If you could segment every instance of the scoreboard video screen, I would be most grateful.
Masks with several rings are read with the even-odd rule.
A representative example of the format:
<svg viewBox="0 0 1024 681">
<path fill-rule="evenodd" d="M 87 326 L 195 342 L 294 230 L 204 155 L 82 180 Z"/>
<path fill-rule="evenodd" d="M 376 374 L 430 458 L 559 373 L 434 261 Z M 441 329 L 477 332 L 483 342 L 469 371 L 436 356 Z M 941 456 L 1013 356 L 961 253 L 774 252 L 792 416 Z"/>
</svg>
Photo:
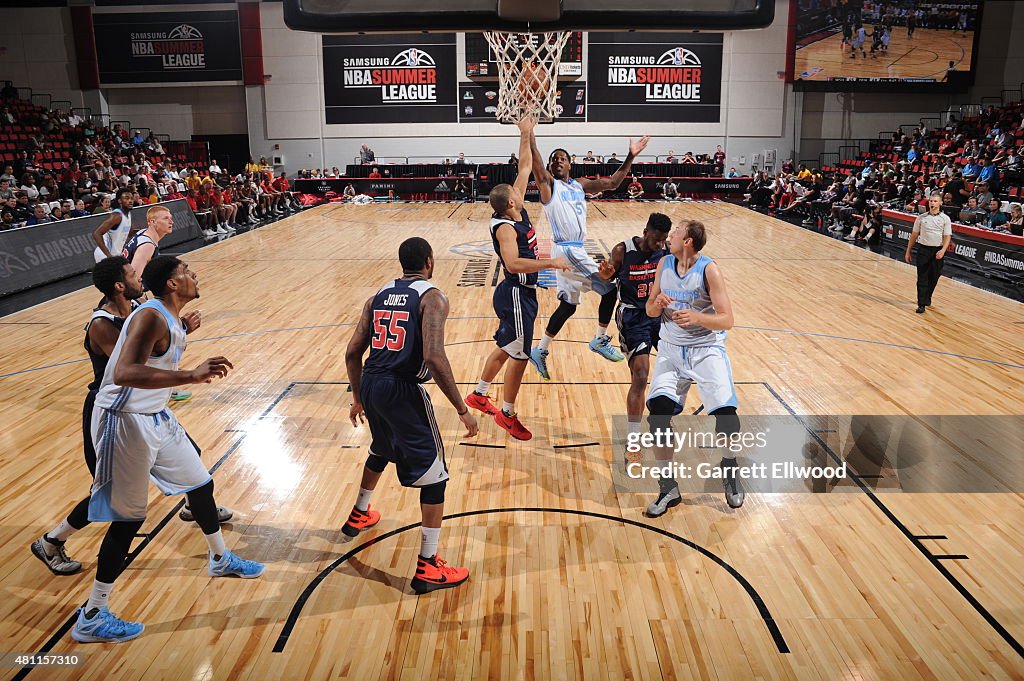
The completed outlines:
<svg viewBox="0 0 1024 681">
<path fill-rule="evenodd" d="M 498 73 L 494 54 L 482 33 L 465 33 L 466 49 L 466 76 L 475 79 L 497 79 Z M 581 31 L 573 31 L 570 36 L 564 48 L 558 74 L 560 78 L 569 79 L 582 77 L 583 45 L 583 35 Z"/>
</svg>

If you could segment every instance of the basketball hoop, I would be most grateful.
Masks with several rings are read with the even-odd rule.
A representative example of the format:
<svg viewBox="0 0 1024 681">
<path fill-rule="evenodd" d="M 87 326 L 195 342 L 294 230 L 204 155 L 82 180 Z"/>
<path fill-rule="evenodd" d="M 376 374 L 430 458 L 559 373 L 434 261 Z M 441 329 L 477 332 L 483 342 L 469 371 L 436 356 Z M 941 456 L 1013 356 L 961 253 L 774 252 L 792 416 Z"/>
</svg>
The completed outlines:
<svg viewBox="0 0 1024 681">
<path fill-rule="evenodd" d="M 501 123 L 515 123 L 527 115 L 535 115 L 543 122 L 553 122 L 557 115 L 557 76 L 563 49 L 571 33 L 567 31 L 537 33 L 486 32 L 485 35 L 498 63 L 499 95 L 496 116 Z"/>
</svg>

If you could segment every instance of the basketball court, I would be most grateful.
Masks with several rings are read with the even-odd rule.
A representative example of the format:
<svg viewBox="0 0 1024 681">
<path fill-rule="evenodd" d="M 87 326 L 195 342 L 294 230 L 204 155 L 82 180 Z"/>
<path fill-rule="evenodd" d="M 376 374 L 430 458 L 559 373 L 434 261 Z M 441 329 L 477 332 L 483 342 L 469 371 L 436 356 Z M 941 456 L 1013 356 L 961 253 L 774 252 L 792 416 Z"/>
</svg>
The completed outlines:
<svg viewBox="0 0 1024 681">
<path fill-rule="evenodd" d="M 27 678 L 422 678 L 426 668 L 437 678 L 1021 678 L 1022 534 L 1013 519 L 1024 511 L 1019 494 L 909 494 L 873 492 L 871 480 L 848 480 L 830 494 L 751 494 L 742 509 L 730 510 L 715 487 L 655 521 L 642 515 L 657 486 L 644 493 L 619 493 L 613 481 L 622 453 L 611 446 L 610 419 L 622 413 L 629 371 L 587 350 L 597 302 L 588 301 L 554 345 L 551 384 L 529 369 L 519 410 L 537 435 L 528 443 L 516 443 L 486 420 L 474 440 L 465 440 L 453 412 L 431 385 L 451 473 L 445 527 L 447 553 L 474 571 L 469 584 L 421 598 L 409 591 L 407 568 L 416 551 L 418 514 L 415 492 L 383 484 L 373 504 L 385 514 L 380 526 L 345 544 L 339 529 L 351 503 L 369 439 L 367 429 L 351 427 L 343 353 L 361 303 L 396 271 L 395 245 L 408 236 L 423 235 L 438 255 L 434 281 L 452 301 L 447 343 L 456 378 L 467 390 L 475 382 L 492 332 L 491 286 L 458 286 L 491 215 L 486 205 L 323 206 L 252 233 L 186 255 L 200 282 L 205 321 L 188 355 L 224 354 L 237 367 L 229 379 L 196 387 L 192 401 L 174 407 L 215 471 L 218 500 L 238 513 L 225 534 L 238 550 L 268 563 L 263 579 L 244 582 L 209 579 L 195 527 L 177 520 L 178 498 L 151 493 L 149 512 L 118 595 L 121 609 L 148 623 L 145 637 L 121 646 L 77 646 L 66 636 L 103 530 L 94 524 L 74 538 L 88 570 L 67 579 L 47 575 L 25 547 L 42 525 L 14 520 L 40 496 L 75 499 L 89 483 L 78 454 L 79 395 L 89 370 L 77 349 L 79 329 L 63 322 L 91 304 L 94 292 L 80 291 L 4 319 L 3 377 L 4 527 L 2 626 L 9 648 L 86 655 L 81 668 L 36 669 Z M 1020 305 L 956 282 L 940 286 L 928 325 L 912 312 L 913 268 L 729 204 L 593 204 L 590 249 L 600 252 L 638 231 L 652 209 L 706 222 L 710 255 L 719 262 L 731 286 L 738 324 L 728 340 L 742 414 L 1000 415 L 1018 413 L 1024 358 L 1012 324 Z M 541 317 L 554 308 L 552 291 L 541 291 Z"/>
<path fill-rule="evenodd" d="M 75 576 L 52 576 L 28 549 L 93 482 L 82 462 L 82 401 L 92 371 L 82 347 L 82 323 L 99 294 L 86 287 L 0 318 L 0 477 L 1 679 L 113 680 L 714 679 L 887 680 L 1024 679 L 1024 469 L 1022 304 L 945 277 L 927 314 L 916 314 L 914 266 L 717 198 L 674 201 L 592 201 L 586 206 L 584 251 L 598 262 L 643 229 L 652 211 L 707 227 L 707 247 L 728 283 L 735 319 L 727 344 L 741 423 L 796 431 L 795 460 L 843 469 L 843 475 L 795 476 L 788 487 L 751 487 L 741 508 L 729 507 L 719 479 L 686 486 L 680 504 L 659 518 L 644 513 L 659 491 L 656 479 L 630 479 L 621 436 L 631 369 L 590 351 L 599 298 L 588 294 L 551 346 L 549 382 L 528 364 L 516 408 L 534 439 L 516 441 L 486 416 L 471 438 L 436 383 L 427 382 L 449 471 L 441 541 L 445 558 L 472 573 L 464 585 L 417 596 L 410 579 L 420 545 L 420 495 L 386 470 L 372 502 L 383 519 L 351 540 L 341 532 L 357 494 L 371 439 L 368 426 L 349 423 L 353 396 L 344 356 L 366 301 L 401 274 L 399 243 L 422 236 L 433 248 L 433 278 L 451 305 L 443 341 L 461 393 L 471 392 L 495 343 L 494 292 L 504 273 L 492 243 L 491 204 L 482 201 L 384 201 L 393 186 L 362 205 L 330 201 L 196 249 L 168 248 L 197 274 L 203 325 L 189 336 L 182 369 L 222 354 L 235 368 L 225 379 L 192 385 L 193 398 L 169 406 L 200 447 L 220 504 L 235 510 L 222 535 L 229 550 L 267 565 L 259 580 L 214 579 L 198 525 L 178 519 L 186 499 L 149 487 L 148 516 L 135 538 L 115 592 L 117 615 L 146 623 L 143 636 L 120 644 L 77 644 L 69 635 L 94 579 L 106 523 L 94 523 L 69 538 L 68 549 L 84 566 Z M 509 123 L 525 111 L 555 120 L 558 55 L 569 38 L 487 38 L 500 69 L 495 84 L 455 80 L 458 32 L 513 29 L 541 18 L 551 30 L 738 31 L 771 25 L 774 8 L 765 0 L 646 2 L 641 10 L 582 2 L 469 2 L 461 14 L 423 4 L 286 0 L 282 11 L 290 29 L 366 35 L 318 39 L 310 58 L 324 70 L 330 49 L 356 55 L 360 39 L 414 24 L 430 51 L 381 37 L 380 55 L 402 54 L 401 70 L 384 86 L 410 95 L 388 112 L 398 120 L 417 104 L 434 107 L 424 120 L 454 125 L 481 118 L 434 101 L 448 56 L 452 92 L 472 101 L 471 87 L 500 89 L 497 116 Z M 664 78 L 657 97 L 676 91 L 682 103 L 645 100 L 646 112 L 690 110 L 693 123 L 718 125 L 721 98 L 723 44 L 733 78 L 760 59 L 757 45 L 742 52 L 718 33 L 666 51 L 660 42 L 616 53 L 629 38 L 589 42 L 622 79 L 607 84 L 637 97 L 637 68 Z M 912 42 L 897 28 L 887 57 L 851 60 L 834 35 L 796 51 L 797 68 L 825 80 L 838 65 L 855 77 L 941 78 L 948 63 L 972 59 L 948 31 L 918 30 Z M 367 122 L 338 82 L 318 94 L 300 67 L 292 65 L 315 104 L 318 130 Z M 556 308 L 553 271 L 541 272 L 535 340 Z M 552 253 L 552 225 L 538 202 L 527 201 L 542 258 Z M 682 412 L 709 421 L 698 390 L 689 391 Z M 599 127 L 633 105 L 625 98 L 607 106 Z M 268 52 L 288 44 L 279 27 L 267 28 Z M 488 135 L 473 127 L 465 139 L 467 157 Z M 546 155 L 557 136 L 537 127 L 538 145 Z M 346 84 L 368 90 L 380 84 L 346 73 Z M 352 67 L 395 66 L 372 54 Z M 622 147 L 621 125 L 600 133 Z"/>
</svg>

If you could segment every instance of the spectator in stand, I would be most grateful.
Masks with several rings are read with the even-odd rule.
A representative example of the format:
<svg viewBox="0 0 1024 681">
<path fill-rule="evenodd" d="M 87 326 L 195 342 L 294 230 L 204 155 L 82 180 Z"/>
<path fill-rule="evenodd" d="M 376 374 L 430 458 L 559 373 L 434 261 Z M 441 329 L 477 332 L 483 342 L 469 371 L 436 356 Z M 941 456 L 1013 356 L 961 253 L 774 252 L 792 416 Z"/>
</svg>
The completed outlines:
<svg viewBox="0 0 1024 681">
<path fill-rule="evenodd" d="M 728 178 L 736 178 L 740 177 L 740 175 L 735 167 L 731 167 L 726 176 Z"/>
<path fill-rule="evenodd" d="M 53 207 L 50 213 L 50 217 L 52 221 L 59 221 L 67 218 L 68 217 L 62 209 L 61 204 Z"/>
<path fill-rule="evenodd" d="M 189 171 L 185 181 L 186 186 L 191 190 L 199 190 L 202 186 L 203 182 L 203 178 L 200 177 L 197 170 L 193 169 Z"/>
<path fill-rule="evenodd" d="M 343 193 L 344 196 L 350 199 L 356 196 L 356 192 L 354 186 L 350 181 L 345 187 Z"/>
<path fill-rule="evenodd" d="M 360 152 L 360 164 L 367 164 L 375 162 L 375 155 L 372 149 L 365 143 L 361 145 Z"/>
<path fill-rule="evenodd" d="M 641 184 L 636 175 L 633 175 L 630 183 L 627 188 L 627 194 L 629 199 L 633 200 L 637 200 L 643 197 L 644 191 L 643 185 Z"/>
<path fill-rule="evenodd" d="M 11 187 L 10 179 L 0 179 L 0 201 L 6 202 L 15 195 L 15 191 Z"/>
<path fill-rule="evenodd" d="M 716 150 L 713 155 L 713 163 L 715 167 L 715 175 L 722 175 L 724 171 L 724 164 L 726 159 L 726 155 L 721 145 L 717 145 Z"/>
<path fill-rule="evenodd" d="M 1006 226 L 1012 234 L 1019 237 L 1024 235 L 1024 213 L 1021 204 L 1017 203 L 1011 205 L 1009 221 Z"/>
<path fill-rule="evenodd" d="M 259 162 L 261 171 L 272 171 L 273 167 L 271 163 L 268 160 L 266 156 L 261 156 Z"/>
<path fill-rule="evenodd" d="M 260 164 L 256 163 L 250 155 L 248 162 L 247 161 L 245 168 L 245 172 L 248 174 L 254 174 L 260 172 L 261 168 Z"/>
<path fill-rule="evenodd" d="M 980 161 L 980 169 L 978 175 L 978 181 L 986 184 L 994 191 L 999 191 L 999 173 L 998 169 L 994 164 L 989 162 L 986 158 L 982 157 Z"/>
<path fill-rule="evenodd" d="M 667 182 L 662 187 L 662 197 L 667 200 L 675 200 L 679 198 L 678 192 L 678 188 L 673 178 L 669 178 Z"/>
<path fill-rule="evenodd" d="M 963 168 L 962 175 L 965 179 L 971 180 L 978 176 L 981 168 L 977 163 L 975 158 L 971 157 Z"/>
<path fill-rule="evenodd" d="M 9 164 L 4 166 L 4 170 L 2 175 L 0 175 L 0 179 L 5 179 L 9 181 L 12 187 L 14 187 L 18 177 L 15 176 L 13 166 Z"/>
<path fill-rule="evenodd" d="M 0 212 L 0 230 L 14 229 L 18 226 L 14 218 L 12 211 L 5 206 Z"/>
<path fill-rule="evenodd" d="M 845 236 L 845 240 L 860 243 L 868 241 L 876 234 L 880 234 L 882 230 L 881 213 L 881 207 L 869 205 L 866 209 L 860 224 L 854 228 L 849 235 Z"/>
<path fill-rule="evenodd" d="M 468 163 L 463 152 L 459 152 L 458 157 L 455 162 L 456 165 L 464 165 Z"/>
<path fill-rule="evenodd" d="M 377 167 L 373 167 L 369 175 L 370 180 L 371 179 L 381 179 L 381 175 L 378 168 Z"/>
<path fill-rule="evenodd" d="M 52 221 L 46 213 L 42 205 L 36 204 L 32 214 L 28 219 L 25 226 L 33 226 L 48 223 Z"/>
<path fill-rule="evenodd" d="M 668 154 L 665 160 L 666 163 L 676 163 L 677 159 L 675 155 L 673 150 L 669 150 Z"/>
<path fill-rule="evenodd" d="M 141 130 L 135 130 L 134 136 L 130 139 L 132 144 L 137 147 L 141 147 L 146 141 L 141 132 Z"/>
<path fill-rule="evenodd" d="M 510 156 L 508 163 L 509 165 L 518 166 L 518 159 L 515 153 L 513 152 Z"/>
<path fill-rule="evenodd" d="M 698 162 L 691 151 L 687 151 L 679 162 L 683 164 L 695 164 Z"/>
<path fill-rule="evenodd" d="M 999 199 L 993 198 L 989 203 L 987 212 L 981 224 L 988 229 L 999 231 L 1006 231 L 1005 225 L 1009 222 L 1009 216 L 1001 210 L 1001 203 Z"/>
<path fill-rule="evenodd" d="M 92 211 L 92 215 L 102 214 L 111 212 L 111 198 L 110 194 L 101 194 Z"/>
<path fill-rule="evenodd" d="M 754 177 L 747 189 L 749 207 L 756 209 L 767 208 L 771 199 L 771 183 L 766 172 L 760 171 Z"/>
<path fill-rule="evenodd" d="M 215 220 L 218 226 L 216 230 L 217 234 L 234 232 L 236 227 L 229 222 L 232 215 L 230 209 L 224 205 L 223 196 L 219 186 L 215 183 L 211 181 L 205 182 L 199 194 L 204 197 L 202 201 L 197 202 L 201 206 L 204 204 L 208 205 L 211 212 L 215 217 Z"/>
<path fill-rule="evenodd" d="M 16 198 L 12 206 L 9 201 L 8 206 L 12 211 L 16 222 L 24 222 L 33 215 L 33 210 L 28 198 L 24 193 L 20 191 L 16 193 Z"/>
<path fill-rule="evenodd" d="M 336 178 L 339 178 L 343 176 L 343 174 L 341 170 L 336 166 L 332 168 L 332 176 Z"/>
<path fill-rule="evenodd" d="M 952 195 L 952 203 L 959 207 L 964 205 L 970 195 L 966 187 L 966 184 L 960 171 L 956 171 L 952 179 L 946 183 L 944 188 L 946 192 Z"/>
<path fill-rule="evenodd" d="M 968 199 L 968 204 L 960 210 L 958 221 L 963 224 L 972 225 L 982 221 L 986 214 L 985 210 L 979 207 L 977 198 L 973 196 Z"/>
<path fill-rule="evenodd" d="M 592 150 L 588 150 L 583 160 L 584 163 L 596 163 L 597 161 Z"/>
<path fill-rule="evenodd" d="M 83 217 L 87 216 L 90 214 L 86 208 L 84 200 L 79 199 L 74 203 L 74 208 L 69 215 L 74 218 Z"/>
<path fill-rule="evenodd" d="M 273 180 L 272 188 L 283 197 L 283 203 L 285 208 L 289 210 L 298 210 L 300 206 L 294 194 L 291 190 L 291 184 L 286 176 L 286 172 L 282 171 L 277 179 Z"/>
<path fill-rule="evenodd" d="M 22 177 L 20 189 L 28 195 L 29 199 L 38 199 L 39 195 L 39 191 L 36 185 L 36 177 L 31 173 L 25 173 Z"/>
<path fill-rule="evenodd" d="M 212 159 L 209 168 L 209 174 L 214 177 L 217 177 L 223 174 L 224 172 L 218 164 L 216 159 Z"/>
</svg>

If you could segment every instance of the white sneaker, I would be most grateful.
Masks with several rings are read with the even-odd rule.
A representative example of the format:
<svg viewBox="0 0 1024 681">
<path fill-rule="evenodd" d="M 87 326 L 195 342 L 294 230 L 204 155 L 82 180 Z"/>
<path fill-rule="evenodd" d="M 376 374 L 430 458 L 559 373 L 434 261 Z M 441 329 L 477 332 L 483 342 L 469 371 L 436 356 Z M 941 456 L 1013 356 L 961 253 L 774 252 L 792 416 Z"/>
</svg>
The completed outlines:
<svg viewBox="0 0 1024 681">
<path fill-rule="evenodd" d="M 213 230 L 207 229 L 203 230 L 202 230 L 204 235 L 208 238 L 211 238 L 216 236 L 216 234 Z"/>
<path fill-rule="evenodd" d="M 236 231 L 235 227 L 230 224 L 224 225 L 224 226 L 227 232 L 234 232 Z"/>
<path fill-rule="evenodd" d="M 219 225 L 216 229 L 216 233 L 219 234 L 223 235 L 224 234 L 228 234 L 228 230 L 226 229 L 221 225 Z"/>
</svg>

